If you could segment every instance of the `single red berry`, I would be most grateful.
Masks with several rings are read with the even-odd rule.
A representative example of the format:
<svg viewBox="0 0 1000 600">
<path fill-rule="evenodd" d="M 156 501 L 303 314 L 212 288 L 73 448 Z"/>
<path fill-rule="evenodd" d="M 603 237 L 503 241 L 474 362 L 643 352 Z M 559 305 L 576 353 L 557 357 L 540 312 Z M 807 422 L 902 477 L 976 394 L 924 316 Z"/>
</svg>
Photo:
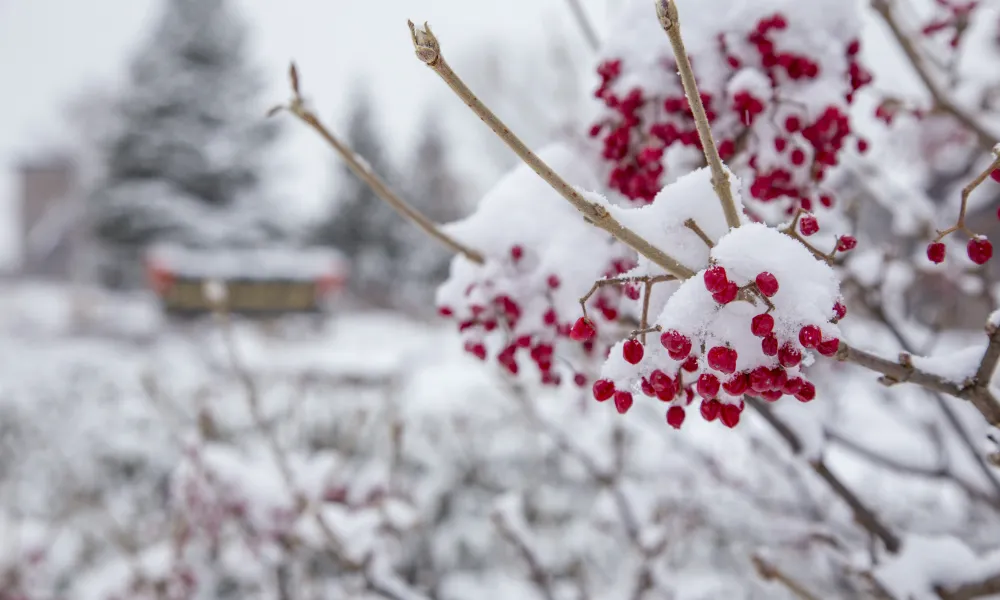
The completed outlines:
<svg viewBox="0 0 1000 600">
<path fill-rule="evenodd" d="M 863 138 L 859 138 L 857 141 L 857 148 L 858 152 L 862 154 L 866 153 L 869 147 L 868 141 Z"/>
<path fill-rule="evenodd" d="M 755 280 L 756 285 L 763 295 L 770 297 L 774 296 L 778 292 L 779 286 L 778 282 L 775 276 L 769 272 L 764 271 L 758 274 Z"/>
<path fill-rule="evenodd" d="M 532 344 L 532 337 L 529 335 L 524 335 L 518 337 L 515 341 L 515 345 L 519 347 L 526 348 L 530 347 Z"/>
<path fill-rule="evenodd" d="M 996 169 L 991 172 L 991 178 L 995 181 L 1000 182 L 1000 169 Z"/>
<path fill-rule="evenodd" d="M 473 342 L 470 341 L 465 343 L 464 347 L 465 351 L 473 355 L 481 360 L 485 360 L 487 351 L 485 346 L 481 343 Z"/>
<path fill-rule="evenodd" d="M 632 300 L 638 300 L 640 296 L 640 291 L 638 287 L 633 285 L 625 285 L 624 290 L 625 296 Z"/>
<path fill-rule="evenodd" d="M 609 380 L 601 379 L 594 382 L 592 390 L 593 390 L 593 395 L 596 400 L 602 402 L 607 400 L 613 396 L 615 392 L 615 388 L 614 383 Z"/>
<path fill-rule="evenodd" d="M 704 281 L 706 288 L 709 292 L 716 293 L 725 289 L 729 282 L 727 277 L 726 270 L 720 266 L 715 266 L 708 269 L 704 275 Z"/>
<path fill-rule="evenodd" d="M 807 215 L 800 218 L 799 225 L 800 231 L 803 236 L 811 236 L 819 231 L 819 225 L 817 219 L 811 215 Z"/>
<path fill-rule="evenodd" d="M 847 312 L 847 308 L 843 303 L 838 301 L 835 304 L 833 308 L 836 320 L 840 320 L 846 317 Z"/>
<path fill-rule="evenodd" d="M 799 333 L 799 340 L 802 345 L 807 348 L 815 347 L 821 340 L 821 331 L 817 326 L 811 325 L 803 326 Z"/>
<path fill-rule="evenodd" d="M 557 275 L 553 274 L 548 276 L 547 281 L 548 288 L 555 289 L 560 288 L 561 282 L 560 278 Z"/>
<path fill-rule="evenodd" d="M 633 403 L 633 397 L 631 392 L 621 390 L 614 393 L 614 402 L 616 410 L 620 414 L 625 414 L 631 407 Z"/>
<path fill-rule="evenodd" d="M 818 344 L 817 349 L 820 354 L 824 356 L 831 357 L 835 355 L 839 348 L 839 339 L 834 338 L 822 341 Z"/>
<path fill-rule="evenodd" d="M 739 287 L 733 282 L 729 281 L 723 289 L 712 294 L 713 299 L 718 303 L 725 305 L 735 300 L 739 292 Z"/>
<path fill-rule="evenodd" d="M 524 251 L 522 246 L 518 245 L 511 246 L 510 253 L 512 258 L 514 262 L 518 262 L 522 259 Z"/>
<path fill-rule="evenodd" d="M 936 264 L 940 264 L 945 260 L 946 252 L 946 247 L 944 243 L 940 242 L 935 242 L 928 245 L 927 250 L 927 256 L 930 261 Z"/>
<path fill-rule="evenodd" d="M 627 362 L 634 365 L 639 363 L 642 359 L 644 355 L 644 346 L 637 340 L 632 339 L 626 341 L 623 346 L 623 356 Z"/>
<path fill-rule="evenodd" d="M 849 56 L 854 56 L 858 54 L 860 50 L 861 45 L 859 40 L 855 39 L 850 42 L 847 48 L 847 52 Z"/>
<path fill-rule="evenodd" d="M 843 252 L 849 251 L 855 248 L 857 244 L 857 241 L 855 237 L 849 235 L 845 235 L 840 237 L 838 242 L 837 249 L 838 251 Z"/>
<path fill-rule="evenodd" d="M 774 141 L 774 146 L 776 151 L 780 153 L 784 151 L 787 146 L 787 140 L 782 137 L 776 137 Z"/>
<path fill-rule="evenodd" d="M 574 383 L 579 387 L 584 387 L 587 382 L 587 376 L 581 373 L 576 373 L 574 376 Z"/>
<path fill-rule="evenodd" d="M 771 370 L 765 367 L 758 367 L 749 373 L 748 380 L 750 389 L 757 393 L 767 391 L 773 388 Z"/>
<path fill-rule="evenodd" d="M 705 420 L 710 422 L 716 419 L 719 415 L 722 405 L 718 400 L 702 400 L 700 407 L 700 411 L 702 416 Z"/>
<path fill-rule="evenodd" d="M 442 306 L 438 308 L 438 314 L 443 317 L 450 317 L 454 315 L 453 309 L 447 306 Z"/>
<path fill-rule="evenodd" d="M 543 315 L 543 321 L 545 325 L 552 326 L 557 324 L 558 320 L 558 316 L 554 309 L 550 308 Z"/>
<path fill-rule="evenodd" d="M 682 365 L 682 369 L 688 372 L 696 372 L 698 369 L 698 359 L 694 356 L 689 356 Z"/>
<path fill-rule="evenodd" d="M 788 373 L 783 368 L 777 367 L 770 370 L 771 380 L 771 390 L 781 390 L 787 381 L 788 379 Z"/>
<path fill-rule="evenodd" d="M 765 337 L 772 333 L 775 324 L 774 319 L 769 313 L 763 313 L 753 317 L 751 321 L 751 332 L 758 337 Z"/>
<path fill-rule="evenodd" d="M 749 383 L 745 373 L 739 373 L 724 383 L 722 387 L 728 394 L 735 396 L 740 396 L 748 389 Z"/>
<path fill-rule="evenodd" d="M 791 345 L 786 343 L 778 352 L 779 363 L 786 368 L 790 368 L 794 367 L 800 363 L 802 356 L 801 352 Z"/>
<path fill-rule="evenodd" d="M 801 123 L 798 117 L 793 115 L 786 118 L 785 123 L 785 129 L 789 132 L 793 133 L 798 131 L 801 127 Z"/>
<path fill-rule="evenodd" d="M 709 373 L 702 373 L 697 380 L 697 388 L 698 394 L 707 399 L 711 399 L 716 397 L 720 388 L 720 383 L 717 377 Z"/>
<path fill-rule="evenodd" d="M 778 353 L 778 348 L 779 344 L 777 338 L 772 334 L 765 337 L 762 341 L 762 352 L 767 356 L 776 356 Z"/>
<path fill-rule="evenodd" d="M 785 394 L 793 395 L 797 394 L 800 390 L 804 382 L 801 378 L 798 377 L 788 378 L 783 387 L 783 390 Z"/>
<path fill-rule="evenodd" d="M 734 428 L 739 422 L 741 414 L 741 410 L 738 405 L 730 404 L 725 404 L 721 406 L 720 417 L 721 422 L 728 428 Z"/>
<path fill-rule="evenodd" d="M 642 378 L 640 385 L 643 394 L 649 397 L 656 397 L 656 392 L 653 388 L 651 383 L 646 378 Z"/>
<path fill-rule="evenodd" d="M 670 330 L 662 334 L 660 339 L 661 343 L 668 352 L 669 356 L 675 360 L 682 360 L 690 354 L 692 348 L 692 344 L 691 340 L 682 334 L 674 330 Z"/>
<path fill-rule="evenodd" d="M 815 387 L 811 382 L 803 381 L 799 390 L 795 395 L 796 399 L 803 403 L 808 402 L 814 399 L 816 395 L 816 391 Z"/>
<path fill-rule="evenodd" d="M 592 339 L 596 333 L 596 325 L 587 317 L 580 317 L 574 324 L 569 334 L 570 338 L 576 341 L 586 341 Z"/>
<path fill-rule="evenodd" d="M 793 165 L 799 166 L 805 163 L 805 153 L 801 149 L 797 148 L 792 151 L 790 158 Z"/>
<path fill-rule="evenodd" d="M 984 237 L 970 239 L 967 246 L 967 252 L 969 257 L 975 264 L 980 265 L 984 264 L 992 258 L 993 251 L 992 244 Z"/>
<path fill-rule="evenodd" d="M 682 425 L 686 417 L 685 410 L 679 406 L 671 406 L 666 413 L 666 420 L 669 425 L 675 429 L 679 429 Z"/>
<path fill-rule="evenodd" d="M 728 374 L 734 373 L 737 359 L 737 354 L 735 350 L 722 346 L 717 346 L 710 349 L 707 354 L 707 361 L 710 367 L 721 372 Z"/>
<path fill-rule="evenodd" d="M 673 387 L 673 383 L 670 377 L 666 375 L 663 371 L 656 369 L 650 375 L 649 380 L 654 391 L 658 392 Z"/>
</svg>

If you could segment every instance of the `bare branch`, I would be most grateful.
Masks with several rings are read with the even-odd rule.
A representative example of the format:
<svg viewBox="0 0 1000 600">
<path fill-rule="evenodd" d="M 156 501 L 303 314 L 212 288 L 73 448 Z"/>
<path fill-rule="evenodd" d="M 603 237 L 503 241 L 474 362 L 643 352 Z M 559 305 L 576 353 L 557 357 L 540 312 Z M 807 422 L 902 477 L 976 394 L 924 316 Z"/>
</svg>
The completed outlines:
<svg viewBox="0 0 1000 600">
<path fill-rule="evenodd" d="M 570 9 L 585 39 L 592 50 L 597 50 L 600 44 L 599 39 L 591 21 L 579 0 L 567 0 Z"/>
<path fill-rule="evenodd" d="M 978 598 L 1000 594 L 1000 573 L 989 577 L 978 582 L 967 584 L 949 589 L 940 585 L 935 591 L 942 600 L 972 600 Z"/>
<path fill-rule="evenodd" d="M 413 223 L 428 235 L 452 251 L 462 255 L 473 263 L 482 264 L 484 260 L 482 254 L 456 240 L 444 232 L 434 223 L 391 190 L 385 182 L 369 167 L 368 163 L 331 133 L 314 113 L 306 107 L 300 92 L 300 79 L 296 68 L 293 63 L 290 68 L 290 77 L 293 96 L 289 104 L 272 109 L 271 114 L 286 110 L 317 132 L 340 156 L 346 163 L 353 173 L 363 181 L 383 200 L 406 219 Z"/>
<path fill-rule="evenodd" d="M 863 503 L 859 497 L 828 468 L 822 458 L 809 460 L 810 466 L 851 509 L 854 515 L 855 521 L 862 527 L 883 542 L 887 550 L 891 553 L 897 553 L 901 546 L 901 539 L 883 523 L 876 514 Z M 790 427 L 772 412 L 768 406 L 762 400 L 749 396 L 745 396 L 746 402 L 756 410 L 775 430 L 786 442 L 794 453 L 800 453 L 803 448 L 802 442 Z"/>
<path fill-rule="evenodd" d="M 574 206 L 590 223 L 603 230 L 668 272 L 682 279 L 691 278 L 695 272 L 653 245 L 613 217 L 603 205 L 588 200 L 525 145 L 466 85 L 447 63 L 441 53 L 439 42 L 425 22 L 423 29 L 417 28 L 410 20 L 409 25 L 417 57 L 431 68 L 523 161 L 556 191 Z"/>
<path fill-rule="evenodd" d="M 985 149 L 992 148 L 1000 137 L 988 131 L 970 115 L 957 105 L 935 81 L 928 67 L 913 41 L 904 32 L 893 14 L 889 0 L 873 0 L 871 4 L 873 8 L 882 18 L 936 104 L 936 108 L 950 114 L 965 127 L 975 134 L 980 145 Z"/>
<path fill-rule="evenodd" d="M 810 593 L 806 588 L 784 573 L 774 565 L 759 555 L 753 555 L 751 559 L 760 577 L 767 581 L 776 581 L 780 583 L 790 591 L 794 596 L 800 600 L 818 600 L 818 597 Z"/>
<path fill-rule="evenodd" d="M 706 160 L 711 170 L 713 187 L 722 205 L 727 224 L 732 229 L 740 226 L 740 215 L 734 199 L 729 179 L 713 138 L 707 116 L 690 62 L 683 41 L 676 2 L 669 0 L 656 0 L 656 9 L 660 24 L 668 36 L 674 52 L 683 88 L 695 121 L 698 134 Z"/>
<path fill-rule="evenodd" d="M 957 231 L 962 231 L 972 238 L 979 237 L 976 233 L 968 229 L 966 222 L 968 200 L 972 193 L 989 177 L 992 172 L 1000 167 L 1000 144 L 992 150 L 995 157 L 994 161 L 988 166 L 971 182 L 962 189 L 961 196 L 961 204 L 958 218 L 954 226 L 938 232 L 934 241 L 938 242 L 950 234 Z"/>
<path fill-rule="evenodd" d="M 539 591 L 546 600 L 555 600 L 556 596 L 552 587 L 551 577 L 548 570 L 543 566 L 542 562 L 528 542 L 522 538 L 515 527 L 507 521 L 502 511 L 495 511 L 492 516 L 492 520 L 501 536 L 517 550 L 528 567 L 531 579 L 535 584 Z"/>
</svg>

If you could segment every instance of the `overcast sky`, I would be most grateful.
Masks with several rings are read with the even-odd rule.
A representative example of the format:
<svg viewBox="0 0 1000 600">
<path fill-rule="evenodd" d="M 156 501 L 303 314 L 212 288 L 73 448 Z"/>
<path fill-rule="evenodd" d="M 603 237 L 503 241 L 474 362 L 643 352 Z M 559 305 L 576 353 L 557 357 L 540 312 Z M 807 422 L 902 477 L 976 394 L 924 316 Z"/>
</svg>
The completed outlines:
<svg viewBox="0 0 1000 600">
<path fill-rule="evenodd" d="M 270 86 L 269 95 L 277 102 L 287 99 L 286 69 L 291 58 L 298 62 L 307 92 L 324 115 L 333 115 L 344 107 L 345 89 L 359 77 L 368 79 L 382 109 L 383 129 L 407 137 L 430 95 L 443 92 L 443 84 L 414 57 L 405 20 L 430 21 L 453 63 L 463 48 L 470 48 L 490 36 L 503 36 L 511 45 L 540 40 L 556 21 L 570 23 L 565 0 L 235 0 L 253 28 L 253 50 Z M 87 88 L 110 94 L 121 81 L 130 56 L 154 22 L 162 0 L 0 0 L 0 85 L 4 91 L 0 101 L 0 204 L 9 203 L 15 190 L 9 167 L 27 152 L 61 144 L 67 137 L 65 106 Z M 308 131 L 293 126 L 281 160 L 290 170 L 291 191 L 304 205 L 315 204 L 332 162 L 329 153 Z M 15 235 L 0 218 L 0 264 L 10 253 Z M 441 110 L 465 118 L 464 105 L 442 93 Z M 590 0 L 585 2 L 596 14 L 605 0 Z M 470 126 L 482 126 L 472 117 Z"/>
</svg>

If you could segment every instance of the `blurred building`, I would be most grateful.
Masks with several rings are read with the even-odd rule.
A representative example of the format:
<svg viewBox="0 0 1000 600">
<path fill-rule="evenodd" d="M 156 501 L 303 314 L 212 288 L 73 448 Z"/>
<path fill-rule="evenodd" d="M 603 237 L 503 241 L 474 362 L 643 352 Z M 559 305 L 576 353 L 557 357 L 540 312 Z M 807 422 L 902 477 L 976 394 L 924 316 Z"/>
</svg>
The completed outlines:
<svg viewBox="0 0 1000 600">
<path fill-rule="evenodd" d="M 78 281 L 86 278 L 86 268 L 92 245 L 86 218 L 85 202 L 80 183 L 80 172 L 76 162 L 69 154 L 49 153 L 24 159 L 16 167 L 17 194 L 20 216 L 19 230 L 21 242 L 20 267 L 16 273 L 22 277 L 60 281 Z"/>
</svg>

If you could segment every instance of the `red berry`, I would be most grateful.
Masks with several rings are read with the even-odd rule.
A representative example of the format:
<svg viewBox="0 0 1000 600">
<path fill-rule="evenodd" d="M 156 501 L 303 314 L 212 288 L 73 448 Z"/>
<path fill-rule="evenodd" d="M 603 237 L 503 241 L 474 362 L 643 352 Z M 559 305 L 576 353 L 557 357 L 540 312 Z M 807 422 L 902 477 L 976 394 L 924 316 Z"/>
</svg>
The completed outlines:
<svg viewBox="0 0 1000 600">
<path fill-rule="evenodd" d="M 927 256 L 930 261 L 936 264 L 940 264 L 945 260 L 946 252 L 946 247 L 944 243 L 940 242 L 935 242 L 928 245 L 927 250 Z"/>
<path fill-rule="evenodd" d="M 709 292 L 716 293 L 723 290 L 727 287 L 728 281 L 726 272 L 724 268 L 720 266 L 714 266 L 707 270 L 704 275 L 704 281 L 706 288 Z"/>
<path fill-rule="evenodd" d="M 854 56 L 858 54 L 860 50 L 860 41 L 856 39 L 850 42 L 847 48 L 847 52 L 849 56 Z"/>
<path fill-rule="evenodd" d="M 716 397 L 720 388 L 720 383 L 717 377 L 709 373 L 702 373 L 697 380 L 697 388 L 698 394 L 707 399 L 711 399 Z"/>
<path fill-rule="evenodd" d="M 710 349 L 707 354 L 707 361 L 710 367 L 727 374 L 731 374 L 735 372 L 737 357 L 737 352 L 733 349 L 721 346 L 717 346 Z"/>
<path fill-rule="evenodd" d="M 614 383 L 609 380 L 601 379 L 594 382 L 593 387 L 593 395 L 596 400 L 602 402 L 607 400 L 613 396 L 615 392 Z"/>
<path fill-rule="evenodd" d="M 832 339 L 825 340 L 818 344 L 817 349 L 820 354 L 824 356 L 831 357 L 835 355 L 839 348 L 839 339 L 835 338 L 830 338 Z"/>
<path fill-rule="evenodd" d="M 819 231 L 819 224 L 815 217 L 811 215 L 806 215 L 801 218 L 799 222 L 800 231 L 803 236 L 811 236 Z"/>
<path fill-rule="evenodd" d="M 450 307 L 446 306 L 442 306 L 438 308 L 438 314 L 443 317 L 449 317 L 453 316 L 454 312 Z"/>
<path fill-rule="evenodd" d="M 765 367 L 758 367 L 751 371 L 748 378 L 749 382 L 749 386 L 754 392 L 759 393 L 773 389 L 772 376 L 771 371 Z"/>
<path fill-rule="evenodd" d="M 783 387 L 784 393 L 791 395 L 797 394 L 800 390 L 804 382 L 801 378 L 798 377 L 788 378 Z"/>
<path fill-rule="evenodd" d="M 846 235 L 839 238 L 837 249 L 838 251 L 843 252 L 849 251 L 855 248 L 857 244 L 857 240 L 852 236 Z"/>
<path fill-rule="evenodd" d="M 588 317 L 580 317 L 574 324 L 569 334 L 570 338 L 576 341 L 586 341 L 592 339 L 596 333 L 596 328 L 594 323 Z"/>
<path fill-rule="evenodd" d="M 660 370 L 656 370 L 650 375 L 649 380 L 652 388 L 657 392 L 673 387 L 673 383 L 670 377 Z"/>
<path fill-rule="evenodd" d="M 747 377 L 744 373 L 739 373 L 724 383 L 722 387 L 728 394 L 735 396 L 740 396 L 746 391 L 749 386 L 749 383 Z"/>
<path fill-rule="evenodd" d="M 798 117 L 794 116 L 790 116 L 786 118 L 785 125 L 786 130 L 793 133 L 798 131 L 801 127 L 801 123 Z"/>
<path fill-rule="evenodd" d="M 641 343 L 637 340 L 632 339 L 626 341 L 623 346 L 623 356 L 627 362 L 634 365 L 639 363 L 642 359 L 644 355 L 644 349 Z"/>
<path fill-rule="evenodd" d="M 681 368 L 686 371 L 692 373 L 698 371 L 698 359 L 694 356 L 689 356 L 682 365 Z"/>
<path fill-rule="evenodd" d="M 676 331 L 672 330 L 663 333 L 660 339 L 662 344 L 672 359 L 677 360 L 682 360 L 690 354 L 692 347 L 692 343 L 690 339 Z"/>
<path fill-rule="evenodd" d="M 758 337 L 766 337 L 773 331 L 774 325 L 774 319 L 770 314 L 764 313 L 753 317 L 751 321 L 751 332 Z"/>
<path fill-rule="evenodd" d="M 512 259 L 516 262 L 520 261 L 523 256 L 523 247 L 519 245 L 515 245 L 511 247 L 510 252 Z"/>
<path fill-rule="evenodd" d="M 763 295 L 770 297 L 774 296 L 777 292 L 779 288 L 778 282 L 775 276 L 769 272 L 762 272 L 757 275 L 755 281 L 756 285 Z"/>
<path fill-rule="evenodd" d="M 805 153 L 801 149 L 797 148 L 792 151 L 790 158 L 793 165 L 799 166 L 805 163 Z"/>
<path fill-rule="evenodd" d="M 640 292 L 638 287 L 633 285 L 626 285 L 624 288 L 624 292 L 625 296 L 632 300 L 638 300 L 640 296 Z"/>
<path fill-rule="evenodd" d="M 762 350 L 765 355 L 770 356 L 774 356 L 778 354 L 778 341 L 776 337 L 772 334 L 765 337 L 762 341 Z"/>
<path fill-rule="evenodd" d="M 860 137 L 857 141 L 857 148 L 858 152 L 863 154 L 867 152 L 869 145 L 868 141 Z"/>
<path fill-rule="evenodd" d="M 705 420 L 710 422 L 716 419 L 719 415 L 722 405 L 718 400 L 702 400 L 700 407 L 700 411 L 702 416 Z"/>
<path fill-rule="evenodd" d="M 578 387 L 582 387 L 586 385 L 587 381 L 587 376 L 581 373 L 576 373 L 574 376 L 574 382 Z"/>
<path fill-rule="evenodd" d="M 615 407 L 619 414 L 625 414 L 631 407 L 633 403 L 633 397 L 631 392 L 621 390 L 614 393 L 614 401 Z"/>
<path fill-rule="evenodd" d="M 724 288 L 720 291 L 713 293 L 712 296 L 715 301 L 720 304 L 727 304 L 736 299 L 740 288 L 733 282 L 729 281 Z"/>
<path fill-rule="evenodd" d="M 846 317 L 847 312 L 847 308 L 843 303 L 838 301 L 835 304 L 833 308 L 836 320 L 840 320 Z"/>
<path fill-rule="evenodd" d="M 651 384 L 646 378 L 642 378 L 641 383 L 641 390 L 643 394 L 649 397 L 655 397 L 656 393 Z"/>
<path fill-rule="evenodd" d="M 675 429 L 679 429 L 682 425 L 685 419 L 685 410 L 679 406 L 671 406 L 666 413 L 666 420 L 669 425 Z"/>
<path fill-rule="evenodd" d="M 991 172 L 991 178 L 995 181 L 1000 182 L 1000 169 L 996 169 Z"/>
<path fill-rule="evenodd" d="M 557 324 L 558 320 L 558 316 L 554 309 L 550 308 L 543 315 L 543 321 L 545 325 L 552 326 Z"/>
<path fill-rule="evenodd" d="M 984 264 L 992 258 L 993 251 L 992 244 L 984 237 L 972 238 L 968 243 L 967 248 L 967 252 L 969 257 L 975 264 L 980 265 Z"/>
<path fill-rule="evenodd" d="M 779 362 L 783 367 L 790 368 L 794 367 L 800 363 L 802 356 L 801 352 L 789 344 L 782 346 L 778 353 Z"/>
<path fill-rule="evenodd" d="M 464 348 L 467 352 L 475 356 L 481 360 L 485 360 L 487 351 L 485 346 L 481 343 L 471 342 L 465 342 Z"/>
<path fill-rule="evenodd" d="M 733 428 L 739 423 L 741 412 L 739 405 L 729 404 L 725 404 L 721 406 L 720 415 L 720 419 L 726 427 Z"/>
<path fill-rule="evenodd" d="M 562 284 L 560 279 L 557 275 L 553 274 L 547 278 L 547 286 L 552 289 L 556 289 Z"/>
<path fill-rule="evenodd" d="M 821 340 L 821 331 L 817 326 L 811 325 L 803 326 L 799 333 L 799 340 L 802 345 L 807 348 L 815 347 Z"/>
<path fill-rule="evenodd" d="M 795 395 L 796 399 L 803 403 L 808 402 L 814 399 L 816 394 L 815 386 L 811 382 L 803 381 L 799 390 Z"/>
</svg>

